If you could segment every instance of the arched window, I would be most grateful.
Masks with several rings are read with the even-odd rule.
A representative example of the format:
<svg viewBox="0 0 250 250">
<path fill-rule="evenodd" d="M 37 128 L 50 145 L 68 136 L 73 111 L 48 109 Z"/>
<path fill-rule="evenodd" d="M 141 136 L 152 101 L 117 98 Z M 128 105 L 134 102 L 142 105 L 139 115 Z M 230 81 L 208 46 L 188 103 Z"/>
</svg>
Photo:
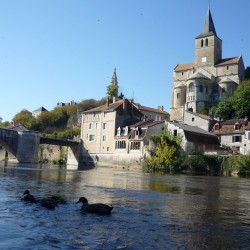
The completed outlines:
<svg viewBox="0 0 250 250">
<path fill-rule="evenodd" d="M 194 92 L 194 85 L 195 84 L 191 83 L 189 85 L 189 92 Z"/>
<path fill-rule="evenodd" d="M 199 92 L 203 92 L 203 86 L 201 85 L 199 85 Z"/>
<path fill-rule="evenodd" d="M 203 47 L 203 38 L 201 41 L 201 47 Z"/>
<path fill-rule="evenodd" d="M 206 38 L 206 46 L 208 46 L 208 38 Z"/>
</svg>

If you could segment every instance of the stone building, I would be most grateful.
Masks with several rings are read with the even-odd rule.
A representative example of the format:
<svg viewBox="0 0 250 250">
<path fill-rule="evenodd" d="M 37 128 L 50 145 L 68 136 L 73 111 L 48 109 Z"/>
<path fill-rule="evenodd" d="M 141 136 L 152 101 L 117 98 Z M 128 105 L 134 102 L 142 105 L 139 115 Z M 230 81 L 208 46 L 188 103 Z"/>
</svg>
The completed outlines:
<svg viewBox="0 0 250 250">
<path fill-rule="evenodd" d="M 143 109 L 138 109 L 138 104 L 134 104 L 133 101 L 126 99 L 121 99 L 112 103 L 108 101 L 105 105 L 86 111 L 82 113 L 81 130 L 81 140 L 83 144 L 83 150 L 82 163 L 109 164 L 127 165 L 131 164 L 136 165 L 140 165 L 141 161 L 148 153 L 149 144 L 148 135 L 153 133 L 159 135 L 162 131 L 164 126 L 165 118 L 169 118 L 169 114 L 161 110 L 157 109 L 148 108 L 144 106 L 139 106 Z M 152 112 L 151 119 L 146 119 L 147 117 L 148 111 Z"/>
<path fill-rule="evenodd" d="M 195 61 L 191 63 L 178 64 L 174 69 L 174 73 L 172 97 L 171 120 L 182 121 L 184 120 L 184 111 L 187 110 L 197 113 L 202 109 L 208 109 L 215 104 L 224 98 L 231 96 L 239 83 L 244 79 L 244 73 L 245 71 L 242 56 L 238 56 L 229 58 L 222 58 L 222 41 L 217 35 L 210 10 L 209 8 L 208 10 L 202 33 L 195 38 Z"/>
<path fill-rule="evenodd" d="M 222 146 L 226 146 L 231 148 L 233 153 L 240 154 L 249 154 L 250 152 L 250 123 L 246 117 L 245 119 L 229 120 L 223 121 L 219 121 L 213 126 L 212 133 L 218 136 L 218 138 Z"/>
</svg>

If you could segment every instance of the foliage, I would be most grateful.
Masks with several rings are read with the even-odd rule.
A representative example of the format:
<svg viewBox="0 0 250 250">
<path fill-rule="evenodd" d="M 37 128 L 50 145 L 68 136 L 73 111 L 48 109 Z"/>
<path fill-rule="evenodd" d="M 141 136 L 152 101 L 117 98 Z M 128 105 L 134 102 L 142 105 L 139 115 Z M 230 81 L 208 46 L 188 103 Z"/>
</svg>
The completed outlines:
<svg viewBox="0 0 250 250">
<path fill-rule="evenodd" d="M 27 128 L 27 129 L 31 129 L 32 130 L 35 126 L 36 128 L 37 121 L 36 123 L 36 119 L 32 116 L 32 113 L 25 109 L 21 110 L 18 114 L 17 113 L 13 119 L 14 123 L 16 124 L 20 124 Z"/>
<path fill-rule="evenodd" d="M 4 122 L 0 122 L 0 128 L 4 128 L 10 125 L 10 122 L 6 121 Z"/>
<path fill-rule="evenodd" d="M 180 157 L 181 147 L 180 145 L 182 141 L 182 137 L 180 136 L 174 136 L 168 129 L 165 125 L 164 130 L 160 136 L 156 135 L 150 137 L 150 138 L 154 143 L 156 145 L 155 152 L 153 152 L 151 156 L 147 159 L 146 164 L 147 165 L 149 169 L 158 170 L 156 171 L 175 172 L 180 171 L 180 167 L 181 163 L 180 164 L 181 159 Z"/>
<path fill-rule="evenodd" d="M 205 108 L 200 108 L 198 111 L 198 113 L 206 115 L 210 114 L 209 113 L 209 109 Z"/>
<path fill-rule="evenodd" d="M 111 83 L 111 84 L 107 86 L 107 95 L 113 97 L 117 97 L 118 95 L 118 85 Z"/>
<path fill-rule="evenodd" d="M 226 98 L 224 99 L 216 105 L 213 109 L 215 116 L 220 117 L 224 119 L 229 119 L 238 118 L 238 119 L 246 117 L 250 117 L 250 80 L 246 80 L 241 83 L 240 83 L 238 87 L 230 98 Z"/>
<path fill-rule="evenodd" d="M 245 70 L 245 77 L 246 79 L 250 79 L 250 67 L 247 67 Z"/>
<path fill-rule="evenodd" d="M 233 156 L 231 159 L 231 160 L 233 163 L 233 169 L 237 171 L 239 176 L 243 177 L 250 176 L 250 155 L 246 155 L 242 156 L 242 155 L 240 156 Z"/>
<path fill-rule="evenodd" d="M 75 128 L 77 129 L 69 129 L 59 132 L 55 132 L 51 134 L 43 134 L 43 136 L 51 138 L 64 139 L 73 139 L 75 137 L 80 136 L 80 128 Z"/>
</svg>

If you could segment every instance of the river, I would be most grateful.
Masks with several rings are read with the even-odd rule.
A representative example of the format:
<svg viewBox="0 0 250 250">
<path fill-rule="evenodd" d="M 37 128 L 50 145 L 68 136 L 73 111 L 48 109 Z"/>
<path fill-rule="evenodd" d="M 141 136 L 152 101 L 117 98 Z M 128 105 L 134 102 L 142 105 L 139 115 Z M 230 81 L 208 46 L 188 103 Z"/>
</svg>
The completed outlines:
<svg viewBox="0 0 250 250">
<path fill-rule="evenodd" d="M 152 174 L 112 168 L 98 167 L 94 169 L 81 171 L 34 167 L 22 165 L 13 165 L 5 167 L 0 166 L 0 249 L 47 249 L 186 249 L 249 249 L 250 243 L 250 180 L 236 177 L 220 177 Z M 53 210 L 48 210 L 35 204 L 28 204 L 19 200 L 25 189 L 29 189 L 34 196 L 47 196 L 51 194 L 61 195 L 67 197 L 67 203 L 60 205 Z M 90 203 L 101 202 L 115 206 L 110 216 L 103 216 L 92 214 L 80 214 L 80 206 L 76 202 L 81 195 L 87 197 Z"/>
</svg>

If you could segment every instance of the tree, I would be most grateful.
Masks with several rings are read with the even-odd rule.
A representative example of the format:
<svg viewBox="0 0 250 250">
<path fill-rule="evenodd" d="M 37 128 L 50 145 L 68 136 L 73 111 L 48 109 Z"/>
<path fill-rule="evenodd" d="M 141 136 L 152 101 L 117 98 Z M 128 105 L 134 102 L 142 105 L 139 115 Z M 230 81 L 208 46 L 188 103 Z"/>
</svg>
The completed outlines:
<svg viewBox="0 0 250 250">
<path fill-rule="evenodd" d="M 220 102 L 217 105 L 214 109 L 215 116 L 222 117 L 220 118 L 226 119 L 230 119 L 235 118 L 240 119 L 245 117 L 250 117 L 250 80 L 246 80 L 242 82 L 241 82 L 237 88 L 234 93 L 230 98 L 224 99 Z"/>
<path fill-rule="evenodd" d="M 36 125 L 36 120 L 32 115 L 32 113 L 25 109 L 21 110 L 18 114 L 17 113 L 13 119 L 14 123 L 23 125 L 25 127 L 28 129 L 33 130 Z"/>
<path fill-rule="evenodd" d="M 111 84 L 107 86 L 107 95 L 113 97 L 117 97 L 118 95 L 118 85 L 111 83 Z"/>
</svg>

